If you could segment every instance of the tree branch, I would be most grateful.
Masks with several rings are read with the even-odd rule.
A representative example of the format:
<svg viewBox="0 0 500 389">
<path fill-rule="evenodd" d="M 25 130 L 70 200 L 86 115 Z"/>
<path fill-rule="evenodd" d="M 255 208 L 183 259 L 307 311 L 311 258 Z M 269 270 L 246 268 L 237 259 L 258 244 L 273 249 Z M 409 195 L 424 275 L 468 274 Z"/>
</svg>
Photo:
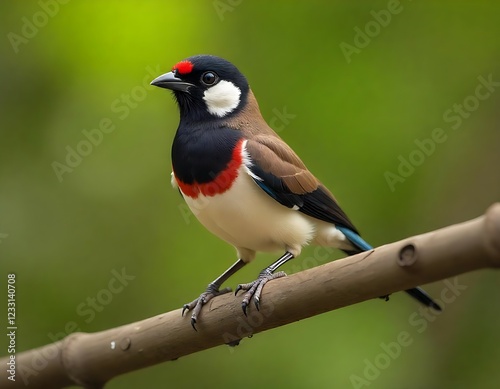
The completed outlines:
<svg viewBox="0 0 500 389">
<path fill-rule="evenodd" d="M 190 317 L 181 317 L 180 309 L 134 323 L 92 334 L 75 333 L 56 343 L 21 353 L 16 356 L 16 380 L 8 387 L 15 388 L 57 388 L 77 384 L 90 388 L 102 388 L 105 382 L 118 375 L 214 347 L 226 343 L 236 345 L 241 338 L 273 328 L 349 305 L 478 269 L 500 267 L 500 202 L 489 208 L 485 215 L 473 220 L 376 248 L 372 251 L 345 258 L 270 282 L 265 286 L 260 313 L 252 304 L 247 318 L 241 311 L 241 296 L 235 298 L 231 293 L 212 299 L 203 309 L 196 333 L 189 323 Z M 8 358 L 0 360 L 1 369 L 0 382 L 6 382 L 7 376 L 5 368 Z"/>
</svg>

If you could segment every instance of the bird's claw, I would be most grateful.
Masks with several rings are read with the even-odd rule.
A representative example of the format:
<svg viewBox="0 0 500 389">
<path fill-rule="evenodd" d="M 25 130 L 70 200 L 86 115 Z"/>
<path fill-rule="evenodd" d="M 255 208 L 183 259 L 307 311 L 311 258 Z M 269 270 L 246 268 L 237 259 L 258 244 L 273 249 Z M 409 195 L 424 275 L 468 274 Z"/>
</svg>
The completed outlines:
<svg viewBox="0 0 500 389">
<path fill-rule="evenodd" d="M 183 307 L 182 311 L 181 316 L 184 316 L 184 314 L 186 310 L 190 310 L 189 305 L 190 304 L 184 304 Z"/>
<path fill-rule="evenodd" d="M 213 285 L 209 285 L 206 291 L 201 294 L 198 298 L 189 303 L 183 305 L 182 317 L 186 311 L 192 311 L 191 318 L 191 324 L 194 330 L 197 331 L 196 326 L 199 314 L 203 306 L 213 298 L 220 295 L 225 294 L 231 291 L 231 288 L 226 288 L 219 290 L 215 287 Z"/>
<path fill-rule="evenodd" d="M 242 308 L 243 312 L 247 317 L 247 309 L 250 302 L 253 298 L 257 310 L 260 310 L 260 306 L 261 298 L 262 291 L 266 283 L 274 279 L 279 278 L 286 276 L 286 273 L 282 271 L 275 273 L 267 273 L 263 272 L 259 275 L 258 279 L 252 282 L 245 284 L 239 284 L 236 289 L 235 295 L 241 290 L 247 291 L 244 296 L 242 302 Z"/>
<path fill-rule="evenodd" d="M 247 316 L 247 311 L 248 303 L 244 302 L 242 302 L 242 309 L 245 316 Z"/>
<path fill-rule="evenodd" d="M 254 304 L 257 310 L 260 311 L 260 298 L 258 297 L 254 297 Z"/>
</svg>

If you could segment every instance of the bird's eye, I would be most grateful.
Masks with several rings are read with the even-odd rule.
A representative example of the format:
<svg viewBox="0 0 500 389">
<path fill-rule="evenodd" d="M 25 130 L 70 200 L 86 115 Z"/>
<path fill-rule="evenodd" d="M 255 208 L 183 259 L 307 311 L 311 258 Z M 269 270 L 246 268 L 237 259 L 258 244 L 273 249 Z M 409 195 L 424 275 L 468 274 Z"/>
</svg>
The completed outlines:
<svg viewBox="0 0 500 389">
<path fill-rule="evenodd" d="M 201 79 L 204 84 L 209 85 L 213 85 L 218 79 L 218 77 L 216 73 L 212 72 L 208 71 L 210 72 L 206 72 L 203 74 Z"/>
</svg>

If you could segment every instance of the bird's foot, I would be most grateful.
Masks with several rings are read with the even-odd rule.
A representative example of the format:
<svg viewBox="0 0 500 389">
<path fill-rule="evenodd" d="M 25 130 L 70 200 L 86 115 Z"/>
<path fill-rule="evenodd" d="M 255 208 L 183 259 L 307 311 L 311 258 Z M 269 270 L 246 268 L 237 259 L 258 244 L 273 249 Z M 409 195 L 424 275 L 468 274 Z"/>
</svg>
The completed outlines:
<svg viewBox="0 0 500 389">
<path fill-rule="evenodd" d="M 263 271 L 259 276 L 258 279 L 252 282 L 245 284 L 239 284 L 236 289 L 235 295 L 241 290 L 247 291 L 244 296 L 242 303 L 242 308 L 246 317 L 247 314 L 247 308 L 252 298 L 258 311 L 260 308 L 260 301 L 263 288 L 267 282 L 277 278 L 285 277 L 286 273 L 282 271 L 274 273 L 267 272 Z"/>
<path fill-rule="evenodd" d="M 187 304 L 184 304 L 182 312 L 182 317 L 186 311 L 192 311 L 191 318 L 191 324 L 194 330 L 197 331 L 196 325 L 198 318 L 198 316 L 203 306 L 204 305 L 213 298 L 217 296 L 231 292 L 231 288 L 226 288 L 219 290 L 217 286 L 213 284 L 209 284 L 205 292 L 202 293 L 198 298 Z"/>
</svg>

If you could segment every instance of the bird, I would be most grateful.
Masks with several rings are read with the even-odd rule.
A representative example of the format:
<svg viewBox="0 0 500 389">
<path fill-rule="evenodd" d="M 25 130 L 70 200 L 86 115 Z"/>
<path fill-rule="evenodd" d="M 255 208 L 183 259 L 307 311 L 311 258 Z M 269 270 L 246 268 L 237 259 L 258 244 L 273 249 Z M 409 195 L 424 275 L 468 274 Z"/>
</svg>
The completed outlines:
<svg viewBox="0 0 500 389">
<path fill-rule="evenodd" d="M 256 280 L 238 285 L 235 292 L 245 291 L 241 305 L 245 316 L 252 299 L 256 308 L 260 309 L 262 290 L 267 282 L 287 275 L 278 270 L 282 265 L 299 256 L 303 247 L 310 244 L 332 247 L 351 255 L 373 249 L 360 234 L 327 187 L 313 175 L 295 152 L 264 120 L 255 97 L 245 76 L 230 62 L 215 55 L 195 55 L 177 62 L 170 71 L 155 78 L 150 85 L 171 90 L 178 106 L 180 118 L 171 149 L 172 175 L 172 186 L 178 190 L 193 213 L 207 230 L 236 248 L 237 261 L 211 283 L 197 298 L 183 306 L 182 314 L 191 310 L 191 325 L 196 331 L 203 306 L 214 297 L 230 292 L 230 287 L 222 288 L 223 283 L 254 258 L 257 252 L 283 252 L 277 260 L 260 272 Z M 441 310 L 440 306 L 420 287 L 405 290 L 410 295 L 428 307 Z"/>
</svg>

